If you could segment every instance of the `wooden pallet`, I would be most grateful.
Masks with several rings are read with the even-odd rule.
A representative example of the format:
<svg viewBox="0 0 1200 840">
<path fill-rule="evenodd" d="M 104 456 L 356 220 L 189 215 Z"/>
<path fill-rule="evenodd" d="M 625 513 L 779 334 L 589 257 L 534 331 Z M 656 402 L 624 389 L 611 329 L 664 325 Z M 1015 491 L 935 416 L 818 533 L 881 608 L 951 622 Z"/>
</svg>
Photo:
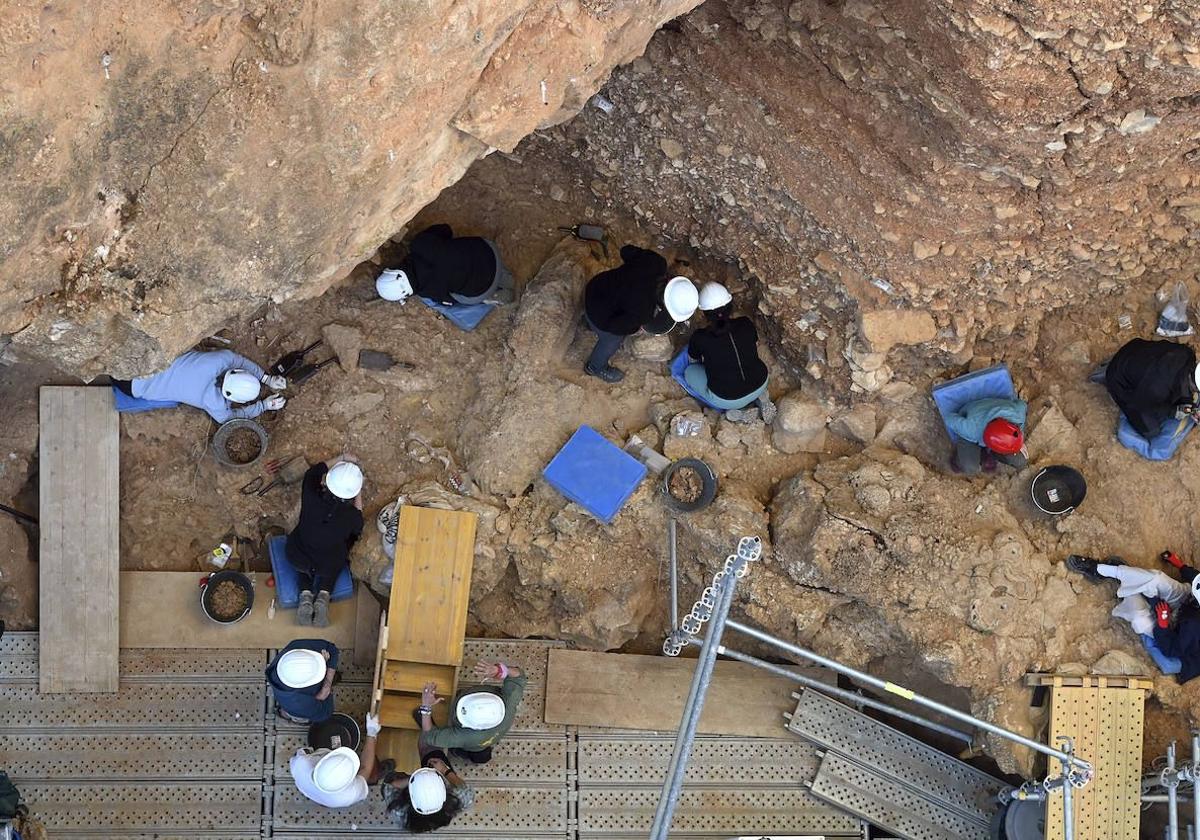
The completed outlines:
<svg viewBox="0 0 1200 840">
<path fill-rule="evenodd" d="M 1074 791 L 1074 817 L 1077 837 L 1086 837 L 1090 840 L 1138 840 L 1140 820 L 1140 786 L 1142 758 L 1145 688 L 1136 684 L 1147 682 L 1136 678 L 1118 678 L 1103 676 L 1073 677 L 1051 677 L 1047 683 L 1051 692 L 1051 713 L 1049 744 L 1059 746 L 1058 737 L 1064 735 L 1073 739 L 1075 753 L 1095 766 L 1095 776 L 1086 787 Z M 1053 791 L 1046 802 L 1046 837 L 1061 837 L 1063 832 L 1062 791 Z M 1112 682 L 1126 680 L 1130 685 L 1113 687 Z M 1056 762 L 1051 761 L 1052 773 L 1057 771 Z"/>
<path fill-rule="evenodd" d="M 1128 688 L 1150 691 L 1153 689 L 1153 679 L 1148 676 L 1096 675 L 1059 675 L 1047 673 L 1028 673 L 1024 679 L 1025 685 L 1030 687 L 1051 686 L 1071 687 Z"/>
</svg>

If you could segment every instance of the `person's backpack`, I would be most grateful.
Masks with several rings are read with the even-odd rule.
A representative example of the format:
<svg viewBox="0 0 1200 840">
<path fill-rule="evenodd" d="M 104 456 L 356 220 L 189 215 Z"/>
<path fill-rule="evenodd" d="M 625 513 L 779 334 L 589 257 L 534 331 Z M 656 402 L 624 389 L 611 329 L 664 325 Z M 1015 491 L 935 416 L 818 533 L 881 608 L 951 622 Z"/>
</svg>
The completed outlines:
<svg viewBox="0 0 1200 840">
<path fill-rule="evenodd" d="M 27 813 L 26 807 L 22 804 L 19 792 L 4 771 L 0 771 L 0 820 L 7 821 L 12 820 Z"/>
</svg>

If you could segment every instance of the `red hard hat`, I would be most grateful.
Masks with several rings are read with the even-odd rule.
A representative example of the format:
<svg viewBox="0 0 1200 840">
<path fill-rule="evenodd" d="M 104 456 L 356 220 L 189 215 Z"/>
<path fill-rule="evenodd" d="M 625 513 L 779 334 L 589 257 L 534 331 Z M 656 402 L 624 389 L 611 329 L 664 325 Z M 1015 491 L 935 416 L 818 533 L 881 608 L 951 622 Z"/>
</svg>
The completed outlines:
<svg viewBox="0 0 1200 840">
<path fill-rule="evenodd" d="M 990 421 L 985 427 L 983 435 L 983 443 L 987 448 L 1000 455 L 1011 455 L 1020 452 L 1024 444 L 1023 435 L 1019 426 L 1006 419 L 997 418 Z"/>
</svg>

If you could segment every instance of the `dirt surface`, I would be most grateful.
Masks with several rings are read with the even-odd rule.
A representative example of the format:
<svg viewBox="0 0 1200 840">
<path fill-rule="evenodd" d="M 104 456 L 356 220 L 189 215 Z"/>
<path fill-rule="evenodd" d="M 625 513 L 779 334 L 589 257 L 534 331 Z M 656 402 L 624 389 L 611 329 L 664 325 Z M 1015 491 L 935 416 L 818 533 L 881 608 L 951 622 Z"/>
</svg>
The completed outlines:
<svg viewBox="0 0 1200 840">
<path fill-rule="evenodd" d="M 241 616 L 246 609 L 248 602 L 247 592 L 238 582 L 231 580 L 222 580 L 215 585 L 209 598 L 209 607 L 215 618 L 226 621 L 231 621 Z"/>
</svg>

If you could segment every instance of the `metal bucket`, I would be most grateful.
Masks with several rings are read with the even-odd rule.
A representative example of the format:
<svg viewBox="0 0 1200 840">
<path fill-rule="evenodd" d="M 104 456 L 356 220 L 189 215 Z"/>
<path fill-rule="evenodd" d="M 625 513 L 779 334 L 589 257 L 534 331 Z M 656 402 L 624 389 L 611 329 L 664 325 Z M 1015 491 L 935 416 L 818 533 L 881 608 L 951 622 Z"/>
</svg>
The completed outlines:
<svg viewBox="0 0 1200 840">
<path fill-rule="evenodd" d="M 245 468 L 254 466 L 261 461 L 267 450 L 269 436 L 265 428 L 254 420 L 244 419 L 232 419 L 222 424 L 213 435 L 211 447 L 215 459 L 224 466 L 236 468 Z M 260 445 L 258 455 L 253 459 L 244 463 L 235 462 L 229 455 L 227 448 L 228 440 L 233 433 L 243 429 L 248 429 L 258 437 Z"/>
<path fill-rule="evenodd" d="M 1055 516 L 1060 516 L 1071 512 L 1081 504 L 1086 496 L 1087 488 L 1086 481 L 1079 471 L 1064 465 L 1053 465 L 1043 469 L 1034 478 L 1030 487 L 1031 497 L 1036 507 L 1044 513 Z"/>
<path fill-rule="evenodd" d="M 248 576 L 240 572 L 229 570 L 222 570 L 209 575 L 205 580 L 201 589 L 201 606 L 206 616 L 211 620 L 220 624 L 230 624 L 237 623 L 250 613 L 253 605 L 254 595 L 253 583 Z M 214 613 L 211 603 L 211 592 L 215 591 L 215 586 L 224 581 L 233 581 L 239 584 L 248 597 L 245 608 L 241 614 L 235 617 L 227 618 L 219 617 Z"/>
</svg>

